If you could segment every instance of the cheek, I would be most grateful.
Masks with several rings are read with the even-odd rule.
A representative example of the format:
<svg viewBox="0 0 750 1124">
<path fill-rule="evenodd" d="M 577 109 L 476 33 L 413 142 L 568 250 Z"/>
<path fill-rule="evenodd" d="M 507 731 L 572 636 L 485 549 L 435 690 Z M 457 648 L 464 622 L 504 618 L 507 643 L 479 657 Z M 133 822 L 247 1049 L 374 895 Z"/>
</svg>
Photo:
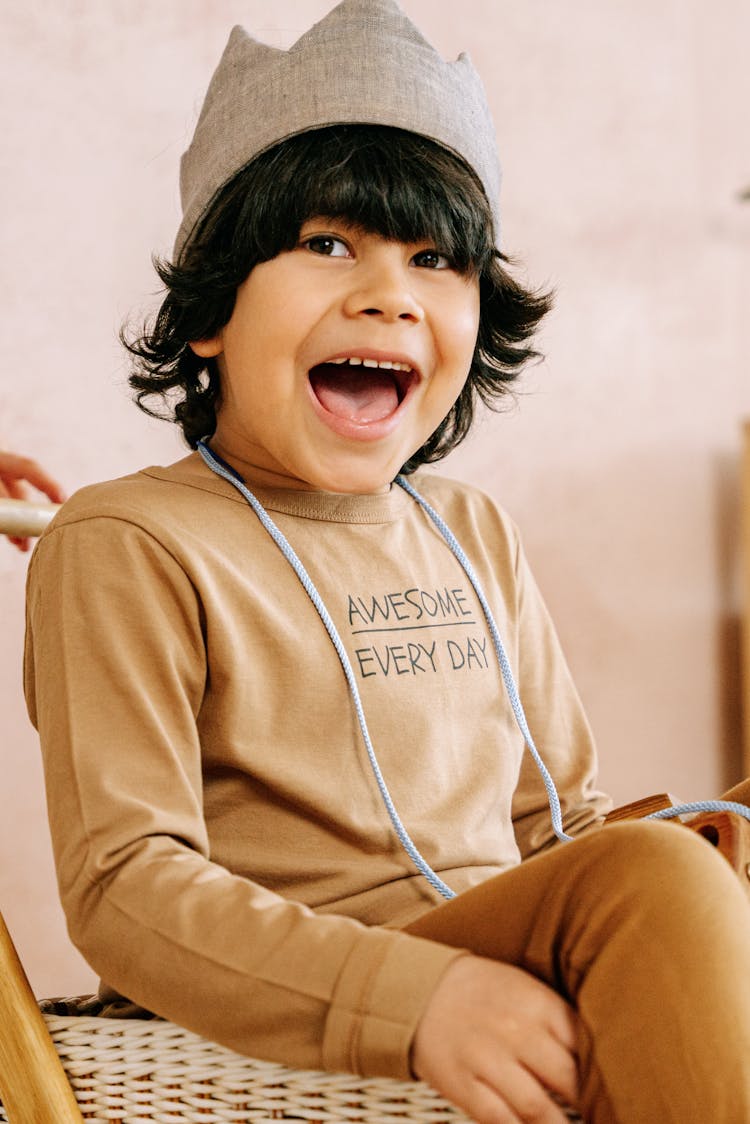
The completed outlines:
<svg viewBox="0 0 750 1124">
<path fill-rule="evenodd" d="M 477 280 L 472 283 L 472 297 L 468 311 L 467 329 L 471 341 L 470 345 L 473 353 L 477 338 L 479 329 L 481 309 L 479 282 Z"/>
<path fill-rule="evenodd" d="M 454 322 L 447 345 L 450 349 L 450 357 L 452 365 L 465 377 L 468 373 L 474 357 L 477 342 L 479 326 L 479 312 L 478 308 L 467 308 L 465 314 Z"/>
<path fill-rule="evenodd" d="M 467 371 L 475 350 L 479 327 L 480 309 L 479 287 L 477 282 L 467 282 L 453 304 L 453 316 L 445 319 L 445 323 L 452 325 L 448 334 L 447 346 L 451 348 L 454 357 Z"/>
</svg>

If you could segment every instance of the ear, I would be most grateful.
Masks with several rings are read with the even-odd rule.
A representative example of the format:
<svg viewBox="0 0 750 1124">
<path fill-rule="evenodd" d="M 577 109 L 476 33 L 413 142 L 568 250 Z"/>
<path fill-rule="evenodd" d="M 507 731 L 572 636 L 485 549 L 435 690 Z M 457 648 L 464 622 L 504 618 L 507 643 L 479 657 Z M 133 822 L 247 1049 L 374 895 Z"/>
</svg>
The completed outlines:
<svg viewBox="0 0 750 1124">
<path fill-rule="evenodd" d="M 223 342 L 220 334 L 212 338 L 189 342 L 189 346 L 197 356 L 205 359 L 217 357 L 223 350 Z"/>
</svg>

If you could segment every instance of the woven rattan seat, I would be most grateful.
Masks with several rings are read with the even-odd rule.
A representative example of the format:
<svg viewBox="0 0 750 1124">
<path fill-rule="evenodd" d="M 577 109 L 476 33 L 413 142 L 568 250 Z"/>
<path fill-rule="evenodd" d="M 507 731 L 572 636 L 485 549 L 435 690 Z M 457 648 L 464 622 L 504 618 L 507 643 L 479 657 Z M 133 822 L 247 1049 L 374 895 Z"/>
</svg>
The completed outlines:
<svg viewBox="0 0 750 1124">
<path fill-rule="evenodd" d="M 404 1120 L 428 1124 L 469 1124 L 467 1118 L 424 1083 L 292 1069 L 282 1065 L 246 1058 L 164 1020 L 123 1020 L 106 1018 L 45 1016 L 45 1020 L 85 1121 L 157 1121 L 161 1124 L 214 1124 L 257 1121 L 306 1121 L 310 1124 L 368 1122 L 375 1124 L 404 1124 Z M 0 1106 L 0 1121 L 8 1120 Z"/>
<path fill-rule="evenodd" d="M 0 914 L 0 1097 L 6 1097 L 7 1115 L 0 1102 L 0 1122 L 11 1124 L 79 1124 L 80 1120 L 129 1124 L 144 1120 L 166 1124 L 212 1124 L 255 1121 L 366 1122 L 389 1124 L 411 1121 L 421 1124 L 470 1124 L 466 1117 L 425 1083 L 293 1069 L 287 1066 L 247 1058 L 163 1019 L 119 1019 L 86 1014 L 42 1014 L 34 998 L 11 937 Z M 49 1007 L 66 1009 L 91 1010 L 91 1005 L 70 1001 L 50 1002 Z"/>
<path fill-rule="evenodd" d="M 165 1021 L 45 1016 L 45 1021 L 85 1119 L 99 1121 L 155 1121 L 170 1124 L 288 1120 L 318 1122 L 368 1121 L 379 1124 L 402 1124 L 406 1120 L 437 1124 L 466 1124 L 467 1119 L 423 1082 L 406 1082 L 291 1069 L 281 1065 L 249 1059 Z"/>
<path fill-rule="evenodd" d="M 422 1082 L 293 1069 L 282 1065 L 248 1058 L 162 1019 L 109 1018 L 92 1014 L 98 1005 L 77 1000 L 50 1001 L 45 1006 L 56 1011 L 84 1011 L 78 1014 L 42 1014 L 34 998 L 11 937 L 0 914 L 0 1097 L 7 1097 L 7 1116 L 0 1102 L 0 1122 L 11 1124 L 79 1124 L 80 1120 L 131 1123 L 147 1120 L 161 1124 L 212 1124 L 255 1121 L 360 1122 L 395 1124 L 411 1121 L 426 1124 L 470 1124 L 466 1116 Z"/>
</svg>

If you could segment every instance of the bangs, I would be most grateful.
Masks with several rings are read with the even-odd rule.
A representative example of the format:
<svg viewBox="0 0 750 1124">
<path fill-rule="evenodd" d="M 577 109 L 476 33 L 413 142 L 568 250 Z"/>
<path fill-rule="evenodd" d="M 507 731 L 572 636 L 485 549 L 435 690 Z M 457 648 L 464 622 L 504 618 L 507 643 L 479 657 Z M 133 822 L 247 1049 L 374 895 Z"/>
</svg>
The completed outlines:
<svg viewBox="0 0 750 1124">
<path fill-rule="evenodd" d="M 386 126 L 340 125 L 296 135 L 257 157 L 224 188 L 188 248 L 220 233 L 211 219 L 234 211 L 231 222 L 232 257 L 243 256 L 246 272 L 256 264 L 294 247 L 303 223 L 314 218 L 340 219 L 370 233 L 403 243 L 429 241 L 462 272 L 480 272 L 495 255 L 491 209 L 477 177 L 459 157 L 423 136 Z"/>
<path fill-rule="evenodd" d="M 254 158 L 219 191 L 175 261 L 153 261 L 167 293 L 152 323 L 132 339 L 124 328 L 120 337 L 135 361 L 129 381 L 141 410 L 177 422 L 190 448 L 215 431 L 221 398 L 221 375 L 215 358 L 201 358 L 190 342 L 212 339 L 231 319 L 238 289 L 255 266 L 297 246 L 302 225 L 313 219 L 339 220 L 392 241 L 426 243 L 449 259 L 455 269 L 478 276 L 480 300 L 479 335 L 468 378 L 450 412 L 401 469 L 408 474 L 424 464 L 437 462 L 468 435 L 479 403 L 497 410 L 523 366 L 539 356 L 532 344 L 533 332 L 552 304 L 551 293 L 529 289 L 510 276 L 507 259 L 497 250 L 491 209 L 478 178 L 460 156 L 417 134 L 382 125 L 338 125 L 293 136 Z M 148 404 L 155 398 L 161 403 L 161 409 Z"/>
</svg>

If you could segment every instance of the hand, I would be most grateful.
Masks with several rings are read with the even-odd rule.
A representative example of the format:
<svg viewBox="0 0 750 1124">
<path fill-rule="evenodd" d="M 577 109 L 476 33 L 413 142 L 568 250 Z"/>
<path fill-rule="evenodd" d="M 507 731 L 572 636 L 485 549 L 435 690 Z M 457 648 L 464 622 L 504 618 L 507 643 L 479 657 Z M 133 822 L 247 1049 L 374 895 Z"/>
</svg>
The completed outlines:
<svg viewBox="0 0 750 1124">
<path fill-rule="evenodd" d="M 473 956 L 466 956 L 453 961 L 439 983 L 417 1027 L 412 1047 L 412 1070 L 480 1124 L 516 1124 L 521 1121 L 536 1124 L 564 1124 L 566 1117 L 550 1096 L 553 1091 L 573 1108 L 578 1103 L 578 1077 L 576 1051 L 577 1015 L 555 991 L 521 968 Z"/>
<path fill-rule="evenodd" d="M 16 499 L 28 499 L 28 491 L 23 482 L 27 482 L 47 496 L 52 502 L 63 503 L 65 496 L 59 484 L 51 477 L 32 459 L 7 452 L 0 451 L 0 496 Z M 30 544 L 30 539 L 8 536 L 10 542 L 23 551 L 28 551 Z"/>
</svg>

